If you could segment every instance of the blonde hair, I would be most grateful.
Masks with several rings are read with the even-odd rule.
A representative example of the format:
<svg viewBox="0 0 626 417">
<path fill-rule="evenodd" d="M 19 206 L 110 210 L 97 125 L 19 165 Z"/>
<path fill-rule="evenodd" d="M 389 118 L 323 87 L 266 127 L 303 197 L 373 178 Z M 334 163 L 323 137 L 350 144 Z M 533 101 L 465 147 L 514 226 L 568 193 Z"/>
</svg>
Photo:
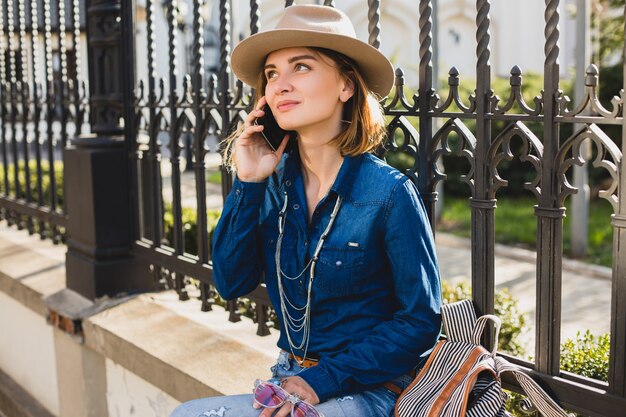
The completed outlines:
<svg viewBox="0 0 626 417">
<path fill-rule="evenodd" d="M 371 92 L 359 71 L 356 63 L 345 55 L 326 48 L 310 47 L 310 49 L 317 52 L 333 61 L 340 76 L 350 79 L 354 85 L 354 92 L 352 97 L 344 103 L 342 122 L 345 127 L 343 131 L 329 142 L 338 148 L 343 156 L 357 156 L 365 153 L 374 152 L 381 147 L 386 136 L 385 120 L 383 110 L 376 96 Z M 224 157 L 225 165 L 231 169 L 234 168 L 232 154 L 235 139 L 241 134 L 244 129 L 242 125 L 224 140 Z M 264 93 L 267 83 L 264 73 L 260 73 L 255 88 L 252 108 L 255 108 L 258 102 Z"/>
</svg>

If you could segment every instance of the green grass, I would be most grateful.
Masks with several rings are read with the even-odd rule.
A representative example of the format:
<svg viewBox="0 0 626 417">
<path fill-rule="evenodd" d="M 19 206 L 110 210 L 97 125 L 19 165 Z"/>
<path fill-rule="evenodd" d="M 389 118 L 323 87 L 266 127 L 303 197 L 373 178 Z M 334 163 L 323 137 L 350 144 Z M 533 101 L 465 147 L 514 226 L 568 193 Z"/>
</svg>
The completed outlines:
<svg viewBox="0 0 626 417">
<path fill-rule="evenodd" d="M 218 171 L 211 171 L 208 173 L 207 180 L 209 183 L 221 185 L 221 171 L 217 170 Z"/>
<path fill-rule="evenodd" d="M 519 246 L 531 249 L 535 249 L 536 241 L 537 219 L 534 213 L 535 200 L 531 198 L 498 199 L 495 214 L 495 230 L 496 242 L 509 245 Z M 580 259 L 586 262 L 607 266 L 611 266 L 612 258 L 612 231 L 611 220 L 612 208 L 608 202 L 596 199 L 591 202 L 589 213 L 589 252 L 587 257 Z M 441 220 L 437 230 L 449 232 L 458 236 L 470 237 L 471 213 L 467 199 L 446 196 L 444 200 L 444 207 Z M 564 236 L 564 253 L 567 257 L 570 250 L 570 218 L 566 216 L 564 220 L 563 232 Z"/>
</svg>

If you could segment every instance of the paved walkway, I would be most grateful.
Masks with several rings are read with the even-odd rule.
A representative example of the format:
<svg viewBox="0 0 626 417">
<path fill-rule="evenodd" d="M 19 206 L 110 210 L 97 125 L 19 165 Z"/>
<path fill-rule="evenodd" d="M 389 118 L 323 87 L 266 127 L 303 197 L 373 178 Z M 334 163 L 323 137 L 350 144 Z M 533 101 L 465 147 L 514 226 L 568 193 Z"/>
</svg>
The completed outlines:
<svg viewBox="0 0 626 417">
<path fill-rule="evenodd" d="M 597 335 L 610 330 L 611 269 L 589 265 L 574 261 L 564 260 L 563 264 L 562 327 L 561 335 L 563 341 L 576 335 L 577 330 L 583 332 L 588 329 Z M 534 319 L 536 298 L 535 291 L 536 268 L 534 252 L 517 248 L 497 245 L 495 263 L 497 288 L 507 288 L 519 301 L 520 310 L 528 315 L 529 330 L 523 339 L 526 350 L 530 355 L 534 350 Z M 436 240 L 442 278 L 454 283 L 464 280 L 470 281 L 471 271 L 471 254 L 469 240 L 438 232 Z M 183 207 L 195 207 L 195 183 L 192 171 L 183 174 Z M 219 185 L 207 183 L 207 208 L 219 209 L 222 205 L 221 189 Z M 171 199 L 171 192 L 168 188 L 172 184 L 165 166 L 164 173 L 164 199 Z M 216 169 L 219 165 L 219 158 L 210 160 L 209 164 Z"/>
<path fill-rule="evenodd" d="M 582 333 L 587 329 L 597 335 L 608 332 L 610 327 L 610 312 L 611 290 L 610 269 L 589 267 L 579 262 L 564 260 L 562 280 L 562 325 L 561 335 L 562 341 L 575 336 L 579 329 Z M 527 354 L 534 353 L 534 328 L 536 297 L 536 268 L 534 252 L 498 245 L 495 260 L 496 289 L 507 288 L 519 301 L 520 310 L 528 315 L 527 322 L 530 326 L 522 340 Z M 442 278 L 453 283 L 463 280 L 470 281 L 471 271 L 471 253 L 468 240 L 440 233 L 436 237 L 438 255 Z"/>
</svg>

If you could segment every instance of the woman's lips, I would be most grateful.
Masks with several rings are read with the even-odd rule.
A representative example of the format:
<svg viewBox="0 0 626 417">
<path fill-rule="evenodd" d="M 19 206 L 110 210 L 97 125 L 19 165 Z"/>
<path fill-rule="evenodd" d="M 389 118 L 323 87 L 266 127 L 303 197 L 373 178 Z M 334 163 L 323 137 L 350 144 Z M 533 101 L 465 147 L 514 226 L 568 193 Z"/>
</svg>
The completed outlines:
<svg viewBox="0 0 626 417">
<path fill-rule="evenodd" d="M 296 101 L 283 101 L 278 103 L 277 108 L 280 111 L 285 111 L 290 109 L 298 105 L 300 103 Z"/>
</svg>

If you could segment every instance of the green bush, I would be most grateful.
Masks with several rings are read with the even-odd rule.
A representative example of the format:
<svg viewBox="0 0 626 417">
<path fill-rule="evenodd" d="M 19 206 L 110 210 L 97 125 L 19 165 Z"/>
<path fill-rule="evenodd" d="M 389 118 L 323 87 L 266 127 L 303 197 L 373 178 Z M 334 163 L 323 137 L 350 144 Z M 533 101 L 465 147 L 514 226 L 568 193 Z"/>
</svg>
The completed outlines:
<svg viewBox="0 0 626 417">
<path fill-rule="evenodd" d="M 192 208 L 182 207 L 182 218 L 184 249 L 185 252 L 194 255 L 198 255 L 198 244 L 197 213 L 196 209 Z M 174 217 L 172 204 L 168 202 L 164 206 L 164 231 L 165 235 L 163 243 L 173 246 L 174 242 Z M 213 235 L 214 230 L 221 213 L 221 210 L 208 209 L 206 213 L 207 221 L 207 227 L 209 246 Z"/>
<path fill-rule="evenodd" d="M 511 295 L 507 289 L 501 289 L 495 293 L 495 314 L 501 319 L 502 324 L 499 336 L 498 350 L 520 357 L 524 355 L 524 350 L 522 346 L 519 342 L 521 336 L 527 327 L 527 322 L 526 314 L 519 311 L 517 299 Z M 444 303 L 450 303 L 464 299 L 471 298 L 471 286 L 469 282 L 463 281 L 456 285 L 452 285 L 446 281 L 442 281 L 442 295 Z"/>
<path fill-rule="evenodd" d="M 608 381 L 609 354 L 610 348 L 610 337 L 608 333 L 603 334 L 599 336 L 594 336 L 588 329 L 585 333 L 577 332 L 576 337 L 568 340 L 561 345 L 561 359 L 560 364 L 562 370 L 571 372 L 579 375 L 604 381 Z"/>
<path fill-rule="evenodd" d="M 51 186 L 50 165 L 48 161 L 41 161 L 43 205 L 47 206 L 51 205 Z M 11 196 L 15 196 L 15 174 L 14 176 L 15 164 L 7 164 L 9 189 L 5 190 L 5 174 L 4 165 L 0 163 L 0 192 Z M 62 207 L 63 201 L 63 161 L 54 161 L 54 173 L 56 184 L 57 207 Z M 30 173 L 29 181 L 32 198 L 36 204 L 39 200 L 39 196 L 37 186 L 37 162 L 31 159 L 28 164 Z M 25 186 L 26 182 L 25 167 L 24 161 L 18 161 L 18 178 L 20 185 L 20 192 L 17 198 L 26 198 Z"/>
</svg>

